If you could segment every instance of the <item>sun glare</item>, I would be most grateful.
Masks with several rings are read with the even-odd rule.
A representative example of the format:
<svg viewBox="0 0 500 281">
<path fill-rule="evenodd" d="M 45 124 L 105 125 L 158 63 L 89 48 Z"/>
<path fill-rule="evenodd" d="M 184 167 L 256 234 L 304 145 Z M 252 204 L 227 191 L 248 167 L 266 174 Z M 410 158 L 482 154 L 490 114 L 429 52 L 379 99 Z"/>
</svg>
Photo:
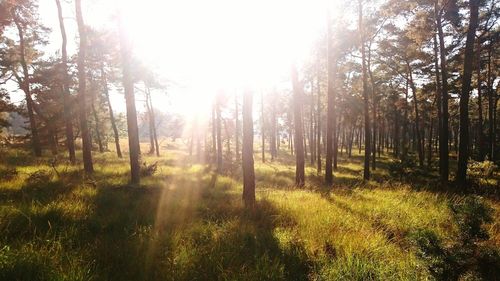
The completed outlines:
<svg viewBox="0 0 500 281">
<path fill-rule="evenodd" d="M 164 79 L 175 82 L 167 91 L 168 96 L 163 93 L 154 95 L 159 107 L 164 108 L 175 99 L 175 108 L 168 109 L 188 116 L 209 110 L 216 92 L 220 91 L 236 93 L 235 89 L 253 89 L 257 91 L 271 88 L 289 79 L 290 67 L 293 62 L 301 62 L 310 57 L 313 45 L 324 31 L 327 7 L 327 2 L 331 11 L 335 11 L 336 1 L 316 0 L 305 0 L 289 1 L 283 0 L 265 1 L 215 0 L 211 1 L 195 0 L 176 1 L 172 0 L 159 1 L 155 0 L 134 1 L 130 0 L 95 1 L 92 11 L 88 11 L 90 22 L 98 26 L 106 24 L 101 19 L 115 15 L 119 9 L 122 13 L 126 30 L 133 43 L 133 49 L 136 57 L 151 68 Z"/>
<path fill-rule="evenodd" d="M 203 91 L 214 91 L 221 88 L 229 88 L 250 85 L 263 87 L 275 82 L 288 73 L 291 62 L 306 57 L 315 38 L 324 23 L 322 1 L 232 1 L 226 0 L 204 1 L 159 1 L 126 1 L 127 25 L 138 57 L 147 62 L 153 64 L 159 69 L 161 74 L 185 84 L 203 85 Z"/>
</svg>

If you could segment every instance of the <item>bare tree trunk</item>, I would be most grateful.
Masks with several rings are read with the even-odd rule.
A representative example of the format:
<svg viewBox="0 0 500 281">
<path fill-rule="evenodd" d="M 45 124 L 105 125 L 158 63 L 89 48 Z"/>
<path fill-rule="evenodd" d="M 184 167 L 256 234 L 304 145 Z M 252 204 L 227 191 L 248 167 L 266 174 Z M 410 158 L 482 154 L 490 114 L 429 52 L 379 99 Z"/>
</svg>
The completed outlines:
<svg viewBox="0 0 500 281">
<path fill-rule="evenodd" d="M 483 112 L 482 91 L 481 68 L 481 42 L 477 42 L 477 89 L 478 95 L 477 99 L 478 107 L 478 144 L 479 160 L 484 161 L 485 152 L 483 124 Z"/>
<path fill-rule="evenodd" d="M 146 107 L 148 120 L 149 134 L 150 144 L 150 148 L 148 154 L 152 154 L 151 155 L 155 153 L 155 148 L 154 135 L 153 131 L 154 123 L 152 116 L 151 109 L 149 101 L 149 95 L 147 91 L 147 89 L 145 93 L 146 101 Z M 190 157 L 192 153 L 192 140 L 191 138 L 190 147 Z M 193 135 L 193 131 L 192 129 L 192 133 Z"/>
<path fill-rule="evenodd" d="M 262 163 L 265 163 L 265 120 L 264 113 L 264 96 L 262 91 L 261 93 L 261 142 L 261 149 L 262 159 Z"/>
<path fill-rule="evenodd" d="M 101 134 L 99 129 L 99 125 L 100 121 L 95 107 L 95 97 L 96 93 L 94 92 L 95 93 L 91 93 L 92 97 L 91 102 L 91 107 L 92 113 L 94 118 L 96 135 L 99 151 L 101 153 L 105 152 L 104 151 L 104 149 L 102 141 Z"/>
<path fill-rule="evenodd" d="M 367 69 L 370 80 L 372 96 L 372 115 L 373 121 L 372 119 L 373 124 L 372 135 L 373 144 L 372 149 L 372 169 L 376 171 L 376 153 L 377 131 L 377 104 L 376 97 L 377 95 L 376 90 L 376 86 L 371 68 L 371 42 L 370 40 L 368 51 L 367 65 Z"/>
<path fill-rule="evenodd" d="M 334 121 L 335 109 L 335 93 L 334 84 L 335 82 L 336 64 L 331 44 L 331 31 L 330 14 L 328 14 L 327 21 L 327 90 L 327 114 L 326 143 L 326 154 L 325 177 L 325 181 L 328 185 L 333 183 L 333 169 L 334 145 L 335 119 Z"/>
<path fill-rule="evenodd" d="M 252 94 L 250 91 L 246 90 L 243 95 L 243 133 L 242 156 L 243 180 L 243 199 L 244 203 L 247 208 L 253 208 L 255 204 L 255 173 L 254 169 L 253 146 L 253 136 L 254 132 L 253 129 L 252 106 Z"/>
<path fill-rule="evenodd" d="M 76 161 L 74 140 L 73 127 L 71 115 L 70 91 L 67 61 L 67 39 L 61 5 L 59 0 L 56 0 L 56 3 L 58 11 L 58 16 L 60 28 L 62 39 L 62 46 L 61 50 L 62 54 L 62 64 L 63 86 L 63 91 L 62 95 L 63 99 L 63 105 L 65 125 L 66 135 L 66 143 L 69 155 L 70 163 L 75 164 Z"/>
<path fill-rule="evenodd" d="M 494 104 L 496 103 L 496 99 L 494 98 L 494 94 L 492 82 L 491 59 L 492 53 L 493 39 L 492 37 L 488 50 L 488 74 L 487 78 L 488 98 L 488 109 L 489 131 L 489 147 L 488 151 L 490 160 L 493 161 L 495 160 L 495 121 L 494 123 L 496 113 L 494 109 L 495 108 Z"/>
<path fill-rule="evenodd" d="M 310 155 L 310 165 L 314 165 L 315 158 L 315 154 L 314 127 L 314 99 L 313 82 L 311 79 L 310 105 L 309 126 L 309 135 Z"/>
<path fill-rule="evenodd" d="M 110 100 L 107 81 L 106 73 L 105 73 L 103 65 L 101 63 L 101 76 L 103 84 L 103 88 L 106 99 L 106 101 L 108 105 L 108 109 L 110 118 L 111 126 L 113 131 L 117 156 L 122 159 L 122 154 L 120 144 L 119 133 L 116 124 L 112 107 Z"/>
<path fill-rule="evenodd" d="M 423 168 L 424 162 L 424 158 L 423 145 L 421 133 L 420 128 L 420 120 L 419 116 L 418 103 L 417 90 L 413 80 L 413 77 L 412 70 L 408 61 L 406 62 L 409 74 L 410 84 L 413 94 L 414 105 L 415 119 L 415 127 L 416 143 L 419 160 L 419 166 Z"/>
<path fill-rule="evenodd" d="M 82 142 L 82 147 L 84 167 L 85 172 L 89 173 L 93 173 L 93 167 L 91 150 L 92 146 L 90 135 L 87 122 L 86 91 L 86 56 L 87 40 L 86 29 L 83 20 L 81 5 L 81 0 L 75 0 L 77 24 L 80 38 L 80 42 L 78 58 L 78 78 L 79 84 L 78 95 L 79 107 L 78 105 L 80 123 Z"/>
<path fill-rule="evenodd" d="M 302 117 L 302 89 L 299 84 L 297 70 L 295 64 L 292 68 L 292 79 L 293 93 L 294 115 L 295 137 L 296 168 L 296 185 L 300 187 L 304 186 L 305 182 L 305 164 L 304 145 Z"/>
<path fill-rule="evenodd" d="M 216 120 L 216 127 L 217 149 L 217 171 L 218 173 L 222 173 L 223 168 L 222 141 L 222 133 L 221 116 L 220 101 L 221 97 L 219 93 L 218 95 L 217 93 L 215 106 Z"/>
<path fill-rule="evenodd" d="M 271 105 L 271 116 L 271 125 L 270 142 L 271 158 L 272 162 L 276 157 L 277 159 L 277 148 L 279 140 L 277 140 L 277 122 L 276 105 L 277 101 L 276 98 L 277 93 L 273 93 L 273 101 Z"/>
<path fill-rule="evenodd" d="M 435 72 L 436 86 L 436 95 L 438 122 L 437 130 L 438 128 L 438 133 L 439 135 L 442 129 L 442 100 L 441 94 L 442 90 L 441 87 L 441 83 L 439 69 L 439 64 L 438 59 L 439 61 L 438 50 L 438 46 L 436 36 L 435 34 L 433 37 L 434 63 Z"/>
<path fill-rule="evenodd" d="M 430 125 L 428 137 L 428 154 L 427 161 L 428 159 L 427 165 L 428 169 L 431 169 L 432 163 L 432 147 L 433 129 L 433 122 L 434 120 L 431 116 L 430 119 Z"/>
<path fill-rule="evenodd" d="M 235 142 L 236 160 L 237 164 L 240 160 L 240 155 L 239 140 L 240 130 L 240 126 L 238 118 L 239 118 L 238 103 L 238 98 L 236 93 L 235 96 Z"/>
<path fill-rule="evenodd" d="M 150 114 L 152 125 L 152 131 L 154 143 L 155 153 L 156 151 L 156 156 L 159 157 L 160 156 L 159 145 L 156 126 L 157 127 L 155 116 L 155 111 L 153 106 L 151 92 L 150 93 L 150 89 L 146 84 L 146 89 L 147 97 L 146 102 L 149 102 Z"/>
<path fill-rule="evenodd" d="M 407 135 L 408 129 L 408 106 L 409 108 L 408 101 L 409 83 L 407 79 L 406 83 L 405 96 L 404 111 L 404 115 L 402 127 L 401 149 L 402 150 L 401 159 L 404 160 L 407 158 L 408 150 L 407 142 L 407 138 L 408 134 Z"/>
<path fill-rule="evenodd" d="M 322 131 L 321 124 L 321 99 L 320 78 L 320 73 L 319 58 L 318 56 L 317 77 L 317 102 L 316 117 L 317 125 L 316 123 L 317 135 L 316 139 L 317 145 L 316 143 L 317 149 L 317 173 L 320 174 L 322 169 L 321 152 L 321 129 Z"/>
<path fill-rule="evenodd" d="M 134 91 L 134 84 L 131 71 L 131 43 L 124 29 L 123 31 L 122 15 L 120 15 L 119 23 L 120 25 L 120 38 L 121 56 L 123 76 L 123 85 L 125 94 L 127 117 L 128 140 L 129 144 L 131 173 L 131 182 L 134 184 L 140 184 L 140 166 L 139 162 L 140 158 L 140 147 L 137 120 L 137 116 Z"/>
<path fill-rule="evenodd" d="M 212 116 L 211 120 L 212 126 L 212 156 L 211 160 L 214 161 L 211 163 L 216 163 L 217 161 L 217 138 L 216 136 L 217 134 L 216 107 L 215 101 L 212 108 Z"/>
<path fill-rule="evenodd" d="M 440 50 L 441 72 L 441 80 L 442 84 L 441 101 L 442 108 L 441 111 L 442 117 L 439 136 L 439 170 L 442 184 L 447 184 L 449 177 L 449 163 L 448 140 L 449 138 L 448 133 L 449 127 L 448 98 L 448 90 L 447 71 L 446 50 L 444 41 L 444 37 L 442 25 L 442 19 L 440 14 L 441 12 L 438 6 L 438 0 L 435 0 L 435 3 L 434 7 L 436 24 L 438 31 Z"/>
<path fill-rule="evenodd" d="M 368 90 L 366 70 L 365 47 L 364 33 L 363 28 L 363 15 L 362 13 L 363 9 L 362 4 L 362 0 L 359 0 L 359 31 L 361 39 L 360 42 L 361 46 L 362 64 L 362 80 L 363 88 L 364 110 L 365 136 L 365 144 L 364 167 L 364 171 L 363 176 L 364 180 L 370 179 L 370 148 L 371 150 L 370 139 L 371 133 L 369 115 L 369 103 Z"/>
<path fill-rule="evenodd" d="M 466 185 L 467 167 L 467 163 L 469 155 L 469 110 L 468 106 L 471 84 L 471 80 L 473 68 L 474 44 L 475 34 L 478 24 L 478 14 L 479 0 L 469 0 L 470 14 L 470 18 L 469 27 L 466 40 L 464 60 L 462 82 L 462 89 L 460 99 L 460 135 L 457 177 L 457 181 L 460 186 L 464 188 Z"/>
</svg>

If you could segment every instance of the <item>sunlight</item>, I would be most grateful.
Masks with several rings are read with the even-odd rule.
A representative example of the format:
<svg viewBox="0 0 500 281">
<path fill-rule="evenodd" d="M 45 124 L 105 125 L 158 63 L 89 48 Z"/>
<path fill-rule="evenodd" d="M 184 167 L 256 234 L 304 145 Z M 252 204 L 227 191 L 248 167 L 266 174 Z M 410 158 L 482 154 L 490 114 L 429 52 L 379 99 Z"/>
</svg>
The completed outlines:
<svg viewBox="0 0 500 281">
<path fill-rule="evenodd" d="M 264 87 L 288 75 L 291 61 L 304 59 L 309 53 L 312 45 L 324 23 L 324 1 L 255 1 L 249 2 L 222 0 L 212 1 L 147 1 L 126 1 L 127 25 L 134 42 L 135 51 L 138 57 L 148 63 L 152 63 L 159 68 L 161 74 L 187 84 L 194 84 L 202 86 L 204 96 L 220 88 L 229 88 L 248 85 Z"/>
</svg>

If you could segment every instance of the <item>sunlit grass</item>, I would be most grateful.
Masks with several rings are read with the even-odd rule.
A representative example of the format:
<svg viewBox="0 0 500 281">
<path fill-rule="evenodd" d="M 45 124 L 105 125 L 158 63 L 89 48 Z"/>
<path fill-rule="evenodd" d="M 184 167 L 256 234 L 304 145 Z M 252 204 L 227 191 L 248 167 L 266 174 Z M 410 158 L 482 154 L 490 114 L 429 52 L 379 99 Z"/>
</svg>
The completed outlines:
<svg viewBox="0 0 500 281">
<path fill-rule="evenodd" d="M 431 278 L 425 262 L 418 257 L 410 236 L 420 230 L 430 230 L 448 244 L 456 239 L 457 229 L 447 204 L 458 196 L 419 190 L 410 185 L 393 181 L 361 183 L 362 166 L 358 158 L 340 160 L 333 187 L 324 186 L 313 165 L 307 168 L 307 186 L 303 189 L 294 188 L 294 166 L 278 161 L 262 163 L 256 158 L 257 208 L 253 211 L 245 210 L 241 201 L 242 186 L 239 173 L 230 176 L 213 174 L 213 169 L 204 164 L 186 161 L 187 155 L 180 150 L 163 151 L 160 158 L 145 155 L 142 161 L 161 164 L 156 174 L 143 178 L 140 188 L 129 187 L 128 158 L 119 159 L 111 152 L 95 155 L 96 174 L 90 178 L 81 174 L 79 166 L 72 167 L 62 161 L 53 168 L 49 159 L 27 165 L 14 166 L 17 161 L 2 163 L 2 168 L 15 166 L 18 174 L 11 179 L 0 182 L 0 280 L 147 280 L 410 280 Z M 500 203 L 489 200 L 495 210 L 495 221 L 486 227 L 492 237 L 487 243 L 500 247 Z M 29 175 L 41 170 L 52 175 L 49 181 L 27 183 Z M 388 175 L 382 163 L 376 173 L 382 177 Z"/>
</svg>

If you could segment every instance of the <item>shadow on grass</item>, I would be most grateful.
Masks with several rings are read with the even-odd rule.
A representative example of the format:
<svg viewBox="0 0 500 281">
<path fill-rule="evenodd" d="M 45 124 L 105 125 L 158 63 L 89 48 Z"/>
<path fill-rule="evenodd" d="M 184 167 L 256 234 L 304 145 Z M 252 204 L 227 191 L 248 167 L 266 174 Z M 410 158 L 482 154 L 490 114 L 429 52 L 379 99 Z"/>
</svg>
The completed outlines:
<svg viewBox="0 0 500 281">
<path fill-rule="evenodd" d="M 72 280 L 306 280 L 312 265 L 303 246 L 298 240 L 282 241 L 274 233 L 280 226 L 293 224 L 292 219 L 267 201 L 259 201 L 254 211 L 243 208 L 239 192 L 235 192 L 233 179 L 201 170 L 195 174 L 181 175 L 168 181 L 165 187 L 132 188 L 127 186 L 99 187 L 87 187 L 88 194 L 83 199 L 72 193 L 75 187 L 56 186 L 60 193 L 54 194 L 55 187 L 44 187 L 26 195 L 41 202 L 34 205 L 28 202 L 11 212 L 2 211 L 1 216 L 9 221 L 1 224 L 3 234 L 1 240 L 11 245 L 7 253 L 0 252 L 9 261 L 0 267 L 0 280 L 51 280 L 68 278 Z M 44 240 L 57 244 L 57 249 L 46 249 Z M 71 209 L 81 205 L 83 209 L 76 217 Z M 30 251 L 23 248 L 26 243 L 30 243 Z M 16 200 L 10 194 L 8 200 Z M 34 258 L 27 260 L 28 255 Z"/>
</svg>

